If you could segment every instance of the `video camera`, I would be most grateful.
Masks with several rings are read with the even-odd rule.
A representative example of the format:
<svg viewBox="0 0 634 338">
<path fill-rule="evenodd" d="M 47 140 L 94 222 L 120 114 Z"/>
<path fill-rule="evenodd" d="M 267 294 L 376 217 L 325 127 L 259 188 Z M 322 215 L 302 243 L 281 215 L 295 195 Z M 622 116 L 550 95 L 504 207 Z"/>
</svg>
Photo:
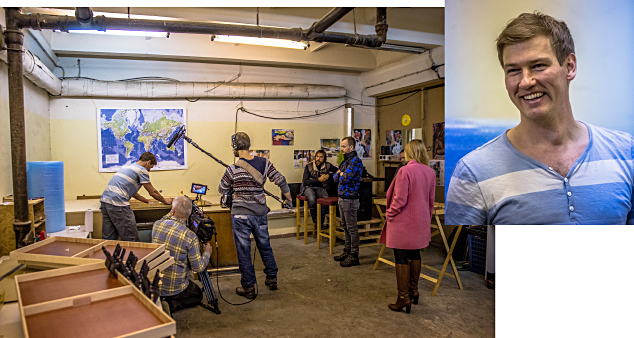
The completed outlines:
<svg viewBox="0 0 634 338">
<path fill-rule="evenodd" d="M 196 234 L 199 240 L 202 244 L 209 242 L 216 233 L 215 225 L 214 221 L 210 218 L 204 215 L 203 211 L 190 199 L 192 203 L 192 211 L 187 221 L 187 227 Z"/>
</svg>

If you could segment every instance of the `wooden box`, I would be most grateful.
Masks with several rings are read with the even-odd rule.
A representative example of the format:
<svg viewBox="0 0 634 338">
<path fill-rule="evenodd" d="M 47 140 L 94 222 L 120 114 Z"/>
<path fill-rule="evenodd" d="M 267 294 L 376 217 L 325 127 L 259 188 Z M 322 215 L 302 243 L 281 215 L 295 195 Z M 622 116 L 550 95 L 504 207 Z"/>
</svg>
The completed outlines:
<svg viewBox="0 0 634 338">
<path fill-rule="evenodd" d="M 70 337 L 85 336 L 89 332 L 90 337 L 165 337 L 175 334 L 176 326 L 174 321 L 146 297 L 124 277 L 120 273 L 116 279 L 109 274 L 102 262 L 16 276 L 16 287 L 25 337 Z"/>
<path fill-rule="evenodd" d="M 67 237 L 52 237 L 47 239 L 19 249 L 15 250 L 10 253 L 11 258 L 31 266 L 37 266 L 49 268 L 55 268 L 99 262 L 103 263 L 105 256 L 101 248 L 104 245 L 112 254 L 117 244 L 119 244 L 126 249 L 126 255 L 124 261 L 132 250 L 139 259 L 136 268 L 140 270 L 143 260 L 147 260 L 151 269 L 169 258 L 169 253 L 165 249 L 165 245 L 161 244 L 94 239 L 75 238 Z"/>
<path fill-rule="evenodd" d="M 0 256 L 4 256 L 16 248 L 15 243 L 15 233 L 13 228 L 14 216 L 14 206 L 12 197 L 9 199 L 5 197 L 3 200 L 3 204 L 0 204 Z M 31 229 L 34 233 L 38 233 L 43 230 L 46 231 L 46 227 L 45 223 L 46 219 L 44 207 L 44 199 L 29 200 L 28 204 L 29 219 L 31 222 Z"/>
</svg>

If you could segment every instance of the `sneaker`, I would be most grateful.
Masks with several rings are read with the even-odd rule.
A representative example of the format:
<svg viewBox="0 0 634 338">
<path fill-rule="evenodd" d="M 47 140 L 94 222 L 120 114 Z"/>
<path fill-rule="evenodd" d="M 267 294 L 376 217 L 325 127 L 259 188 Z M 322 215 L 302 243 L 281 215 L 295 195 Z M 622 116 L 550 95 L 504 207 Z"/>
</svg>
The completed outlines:
<svg viewBox="0 0 634 338">
<path fill-rule="evenodd" d="M 269 287 L 270 290 L 277 290 L 277 277 L 275 276 L 267 276 L 265 281 L 265 285 Z"/>
<path fill-rule="evenodd" d="M 334 260 L 339 262 L 343 261 L 348 257 L 349 253 L 349 251 L 345 249 L 344 249 L 343 253 L 339 255 L 335 256 L 334 255 Z"/>
<path fill-rule="evenodd" d="M 348 267 L 361 265 L 360 264 L 357 254 L 349 254 L 346 258 L 346 259 L 340 262 L 340 265 L 343 267 Z"/>
<path fill-rule="evenodd" d="M 253 286 L 249 287 L 243 287 L 241 286 L 236 288 L 236 294 L 240 296 L 244 297 L 248 299 L 255 299 L 256 295 L 255 293 L 255 289 Z"/>
</svg>

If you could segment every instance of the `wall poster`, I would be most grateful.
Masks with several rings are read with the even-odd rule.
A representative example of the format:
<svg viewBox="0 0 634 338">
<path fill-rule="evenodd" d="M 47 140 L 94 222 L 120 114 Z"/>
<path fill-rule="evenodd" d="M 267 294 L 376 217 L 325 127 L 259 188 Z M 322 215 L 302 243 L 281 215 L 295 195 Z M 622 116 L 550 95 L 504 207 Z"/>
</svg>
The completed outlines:
<svg viewBox="0 0 634 338">
<path fill-rule="evenodd" d="M 338 154 L 340 150 L 340 139 L 321 139 L 321 149 L 325 151 L 327 155 L 327 157 L 336 157 Z"/>
<path fill-rule="evenodd" d="M 166 148 L 174 130 L 181 125 L 186 125 L 186 109 L 152 109 L 130 108 L 101 108 L 97 111 L 99 166 L 99 172 L 116 172 L 124 165 L 136 162 L 143 152 L 151 152 L 156 156 L 157 164 L 152 170 L 166 170 L 187 169 L 187 148 L 184 140 L 180 139 L 172 147 Z"/>
<path fill-rule="evenodd" d="M 284 129 L 272 129 L 272 145 L 286 145 L 284 146 L 290 145 L 290 146 L 294 145 L 294 130 Z"/>
<path fill-rule="evenodd" d="M 359 158 L 364 159 L 371 159 L 371 129 L 354 129 L 353 137 L 356 143 L 355 147 L 355 151 L 356 151 Z"/>
<path fill-rule="evenodd" d="M 400 151 L 404 149 L 402 143 L 402 131 L 400 130 L 393 130 L 391 131 L 386 131 L 386 146 L 388 146 L 390 150 L 390 154 L 393 155 L 399 155 Z"/>
<path fill-rule="evenodd" d="M 295 169 L 299 169 L 303 168 L 309 163 L 314 160 L 316 151 L 314 150 L 294 150 L 294 167 Z"/>
<path fill-rule="evenodd" d="M 445 123 L 444 122 L 440 123 L 433 123 L 433 150 L 432 154 L 434 159 L 444 159 L 445 153 L 445 140 L 444 136 L 445 132 Z"/>
</svg>

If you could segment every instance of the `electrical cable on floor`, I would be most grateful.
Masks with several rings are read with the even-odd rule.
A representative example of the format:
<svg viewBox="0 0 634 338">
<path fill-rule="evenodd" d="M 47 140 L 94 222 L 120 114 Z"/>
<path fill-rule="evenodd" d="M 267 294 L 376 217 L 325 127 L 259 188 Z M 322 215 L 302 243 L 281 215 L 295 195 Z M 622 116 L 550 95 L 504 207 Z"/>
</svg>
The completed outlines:
<svg viewBox="0 0 634 338">
<path fill-rule="evenodd" d="M 258 286 L 257 281 L 254 285 L 255 291 L 255 297 L 252 299 L 242 303 L 232 303 L 226 300 L 223 296 L 220 289 L 219 276 L 219 249 L 217 246 L 216 251 L 217 255 L 216 260 L 216 272 L 218 292 L 222 300 L 231 305 L 236 305 L 236 306 L 248 304 L 256 299 L 258 294 Z M 257 250 L 257 244 L 254 249 L 252 264 L 254 264 Z M 217 237 L 217 233 L 213 235 Z M 217 238 L 216 241 L 217 243 Z"/>
</svg>

